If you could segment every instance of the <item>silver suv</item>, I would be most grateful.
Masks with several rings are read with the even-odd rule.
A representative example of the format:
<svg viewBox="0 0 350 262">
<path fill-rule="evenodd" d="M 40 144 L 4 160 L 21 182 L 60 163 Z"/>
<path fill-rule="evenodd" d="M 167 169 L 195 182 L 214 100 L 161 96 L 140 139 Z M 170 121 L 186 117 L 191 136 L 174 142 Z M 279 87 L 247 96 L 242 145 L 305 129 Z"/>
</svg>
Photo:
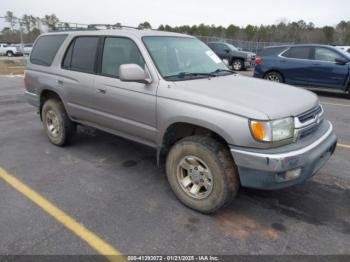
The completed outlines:
<svg viewBox="0 0 350 262">
<path fill-rule="evenodd" d="M 204 213 L 210 213 L 228 204 L 236 195 L 240 186 L 262 189 L 280 189 L 299 183 L 311 177 L 327 160 L 335 150 L 337 140 L 331 123 L 323 118 L 323 110 L 316 95 L 310 92 L 290 86 L 241 76 L 229 70 L 216 54 L 204 43 L 193 37 L 186 35 L 148 30 L 119 29 L 115 30 L 103 30 L 48 33 L 40 36 L 36 41 L 25 72 L 25 82 L 26 96 L 30 104 L 38 108 L 44 129 L 49 139 L 54 145 L 63 146 L 75 136 L 77 124 L 91 126 L 105 131 L 155 148 L 159 165 L 165 162 L 167 178 L 174 193 L 185 205 Z"/>
</svg>

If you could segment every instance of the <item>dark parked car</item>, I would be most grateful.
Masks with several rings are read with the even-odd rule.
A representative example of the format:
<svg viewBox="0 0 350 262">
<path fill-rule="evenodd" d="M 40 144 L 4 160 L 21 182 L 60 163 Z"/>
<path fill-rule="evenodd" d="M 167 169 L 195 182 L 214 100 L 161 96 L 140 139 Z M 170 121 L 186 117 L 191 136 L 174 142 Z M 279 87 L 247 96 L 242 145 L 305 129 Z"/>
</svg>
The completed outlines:
<svg viewBox="0 0 350 262">
<path fill-rule="evenodd" d="M 212 43 L 208 43 L 208 45 L 222 60 L 226 60 L 227 62 L 232 68 L 233 69 L 237 71 L 243 70 L 251 67 L 254 66 L 255 56 L 257 55 L 253 54 L 255 53 L 242 51 L 230 44 L 221 42 L 210 42 Z"/>
<path fill-rule="evenodd" d="M 325 45 L 295 45 L 291 46 L 283 46 L 264 48 L 256 59 L 256 63 L 254 77 L 267 79 L 271 81 L 282 82 L 295 85 L 316 87 L 321 88 L 335 89 L 340 90 L 349 94 L 350 80 L 349 74 L 350 70 L 350 55 L 344 51 L 334 47 Z"/>
</svg>

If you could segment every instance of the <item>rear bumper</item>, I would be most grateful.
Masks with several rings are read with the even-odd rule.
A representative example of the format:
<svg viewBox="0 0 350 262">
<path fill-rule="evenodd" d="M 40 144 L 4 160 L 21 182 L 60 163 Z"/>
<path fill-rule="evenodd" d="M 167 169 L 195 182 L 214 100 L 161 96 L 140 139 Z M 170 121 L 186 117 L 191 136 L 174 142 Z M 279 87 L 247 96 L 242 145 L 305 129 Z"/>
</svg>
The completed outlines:
<svg viewBox="0 0 350 262">
<path fill-rule="evenodd" d="M 258 71 L 256 66 L 254 72 L 253 77 L 258 78 L 263 78 L 264 74 L 263 76 L 263 73 Z"/>
<path fill-rule="evenodd" d="M 38 108 L 39 108 L 40 104 L 40 100 L 38 95 L 37 94 L 26 91 L 25 92 L 25 96 L 28 103 Z"/>
<path fill-rule="evenodd" d="M 262 189 L 279 189 L 291 186 L 302 182 L 314 175 L 326 162 L 334 152 L 337 142 L 337 138 L 333 131 L 333 126 L 329 122 L 329 128 L 322 136 L 312 143 L 302 148 L 292 151 L 288 151 L 281 153 L 274 153 L 274 150 L 270 150 L 250 151 L 246 149 L 234 147 L 231 147 L 231 153 L 238 167 L 241 182 L 241 186 Z M 289 175 L 293 170 L 300 175 L 291 177 Z"/>
</svg>

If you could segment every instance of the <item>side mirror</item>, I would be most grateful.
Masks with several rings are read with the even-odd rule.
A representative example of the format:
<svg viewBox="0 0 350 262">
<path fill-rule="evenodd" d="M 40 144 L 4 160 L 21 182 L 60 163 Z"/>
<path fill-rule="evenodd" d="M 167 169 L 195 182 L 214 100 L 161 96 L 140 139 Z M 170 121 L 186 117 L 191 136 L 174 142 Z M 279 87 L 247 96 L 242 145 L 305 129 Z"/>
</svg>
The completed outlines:
<svg viewBox="0 0 350 262">
<path fill-rule="evenodd" d="M 231 51 L 228 49 L 224 49 L 225 52 L 228 53 Z"/>
<path fill-rule="evenodd" d="M 336 64 L 344 65 L 349 62 L 349 61 L 344 58 L 336 58 L 335 61 Z"/>
<path fill-rule="evenodd" d="M 119 66 L 119 77 L 121 81 L 128 82 L 136 82 L 140 83 L 149 84 L 151 83 L 151 79 L 149 77 L 148 73 L 138 65 L 136 64 L 124 64 Z"/>
</svg>

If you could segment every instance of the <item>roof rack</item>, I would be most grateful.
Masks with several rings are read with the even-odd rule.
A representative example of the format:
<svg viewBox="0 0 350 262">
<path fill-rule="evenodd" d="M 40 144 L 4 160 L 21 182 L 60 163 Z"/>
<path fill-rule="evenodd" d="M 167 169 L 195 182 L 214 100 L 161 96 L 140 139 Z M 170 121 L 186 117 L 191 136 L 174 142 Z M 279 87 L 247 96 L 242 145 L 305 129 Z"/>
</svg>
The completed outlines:
<svg viewBox="0 0 350 262">
<path fill-rule="evenodd" d="M 67 23 L 59 23 L 52 31 L 83 31 L 85 30 L 89 31 L 96 30 L 109 30 L 124 29 L 128 29 L 143 30 L 146 28 L 139 26 L 140 27 L 125 26 L 119 23 L 113 24 L 87 24 Z"/>
</svg>

